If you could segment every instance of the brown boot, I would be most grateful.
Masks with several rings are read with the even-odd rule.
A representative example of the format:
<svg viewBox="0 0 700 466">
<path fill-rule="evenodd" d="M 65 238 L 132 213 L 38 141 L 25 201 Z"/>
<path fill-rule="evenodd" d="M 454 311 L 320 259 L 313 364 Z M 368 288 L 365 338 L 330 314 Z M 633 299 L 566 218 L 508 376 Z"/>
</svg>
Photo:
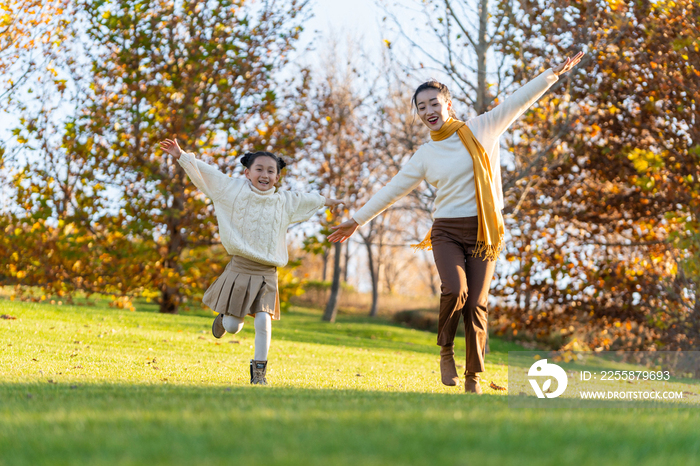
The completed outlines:
<svg viewBox="0 0 700 466">
<path fill-rule="evenodd" d="M 212 326 L 212 335 L 217 339 L 222 337 L 226 332 L 225 328 L 223 326 L 223 314 L 218 314 L 214 320 Z"/>
<path fill-rule="evenodd" d="M 481 377 L 477 373 L 473 372 L 465 372 L 465 392 L 470 393 L 482 394 L 482 390 L 479 383 Z"/>
<path fill-rule="evenodd" d="M 250 362 L 251 384 L 267 385 L 266 378 L 266 371 L 267 361 L 261 361 L 251 360 Z"/>
<path fill-rule="evenodd" d="M 454 358 L 454 345 L 449 346 L 442 346 L 440 353 L 441 358 L 440 361 L 440 370 L 442 383 L 447 386 L 456 386 L 459 382 L 459 378 L 456 370 Z"/>
</svg>

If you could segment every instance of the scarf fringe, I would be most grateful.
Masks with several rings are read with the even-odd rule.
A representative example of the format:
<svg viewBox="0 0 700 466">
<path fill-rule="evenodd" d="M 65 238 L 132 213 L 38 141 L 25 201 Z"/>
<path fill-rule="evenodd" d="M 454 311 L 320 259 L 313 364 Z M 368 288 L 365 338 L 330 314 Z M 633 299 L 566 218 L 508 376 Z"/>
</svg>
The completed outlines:
<svg viewBox="0 0 700 466">
<path fill-rule="evenodd" d="M 503 238 L 500 238 L 498 245 L 488 244 L 482 241 L 478 241 L 474 250 L 472 257 L 479 257 L 483 256 L 483 260 L 488 261 L 496 261 L 503 249 Z"/>
<path fill-rule="evenodd" d="M 414 249 L 414 253 L 420 250 L 425 250 L 429 251 L 432 250 L 431 236 L 431 232 L 432 230 L 433 229 L 429 230 L 424 239 L 420 243 L 416 244 L 411 244 L 410 246 Z"/>
<path fill-rule="evenodd" d="M 484 260 L 493 261 L 497 260 L 504 248 L 504 239 L 501 235 L 497 244 L 487 244 L 483 241 L 477 241 L 476 246 L 472 254 L 472 257 L 479 257 L 483 256 Z M 424 250 L 428 251 L 432 250 L 431 233 L 432 229 L 430 229 L 421 243 L 409 245 L 414 249 L 414 253 L 420 250 Z"/>
</svg>

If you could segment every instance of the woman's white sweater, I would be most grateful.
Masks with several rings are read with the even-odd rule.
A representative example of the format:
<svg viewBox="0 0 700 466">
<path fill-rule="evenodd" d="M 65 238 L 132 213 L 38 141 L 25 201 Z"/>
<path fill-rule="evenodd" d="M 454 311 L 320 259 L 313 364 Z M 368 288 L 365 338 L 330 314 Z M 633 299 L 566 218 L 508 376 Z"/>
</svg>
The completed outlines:
<svg viewBox="0 0 700 466">
<path fill-rule="evenodd" d="M 472 158 L 456 133 L 443 141 L 431 141 L 421 146 L 399 172 L 360 209 L 352 217 L 361 227 L 418 186 L 424 180 L 436 188 L 434 218 L 452 218 L 478 216 L 477 208 Z M 497 207 L 503 210 L 503 195 L 500 164 L 499 138 L 518 117 L 523 113 L 550 87 L 558 80 L 557 75 L 549 69 L 516 91 L 502 103 L 492 110 L 466 122 L 467 125 L 488 155 L 494 179 Z"/>
<path fill-rule="evenodd" d="M 271 189 L 267 191 L 261 191 L 256 188 L 246 179 L 229 177 L 216 168 L 197 159 L 194 154 L 183 152 L 178 160 L 196 187 L 213 201 L 219 227 L 221 242 L 229 254 L 240 256 L 262 264 L 280 267 L 288 263 L 288 254 L 285 236 L 289 224 L 307 220 L 320 208 L 325 204 L 325 198 L 318 194 L 309 194 Z"/>
</svg>

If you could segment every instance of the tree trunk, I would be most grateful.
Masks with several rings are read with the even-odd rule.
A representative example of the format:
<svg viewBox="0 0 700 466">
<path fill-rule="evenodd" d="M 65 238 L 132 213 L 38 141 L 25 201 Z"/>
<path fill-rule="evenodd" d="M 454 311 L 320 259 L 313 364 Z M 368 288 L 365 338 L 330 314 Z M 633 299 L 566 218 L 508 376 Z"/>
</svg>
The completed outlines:
<svg viewBox="0 0 700 466">
<path fill-rule="evenodd" d="M 343 271 L 343 282 L 347 283 L 348 282 L 348 278 L 349 250 L 349 241 L 346 245 L 345 250 L 344 264 Z"/>
<path fill-rule="evenodd" d="M 167 218 L 167 224 L 170 237 L 166 258 L 163 262 L 163 267 L 162 271 L 173 270 L 179 275 L 181 271 L 178 259 L 180 257 L 185 242 L 181 232 L 181 220 L 178 212 L 183 212 L 184 204 L 183 196 L 176 194 L 173 196 L 172 209 L 175 213 Z M 163 282 L 160 288 L 161 294 L 159 312 L 162 313 L 174 314 L 178 313 L 178 307 L 182 299 L 180 292 L 179 286 L 168 286 L 169 278 L 163 277 Z"/>
<path fill-rule="evenodd" d="M 164 283 L 161 287 L 160 305 L 159 310 L 160 313 L 175 314 L 178 312 L 178 307 L 180 300 L 179 294 L 175 288 L 166 286 Z"/>
<path fill-rule="evenodd" d="M 329 299 L 326 306 L 322 320 L 330 322 L 335 322 L 337 313 L 339 293 L 340 291 L 341 266 L 342 247 L 343 243 L 339 242 L 335 243 L 333 275 L 333 279 Z"/>
<path fill-rule="evenodd" d="M 372 287 L 372 300 L 371 309 L 369 315 L 371 317 L 376 317 L 378 312 L 378 283 L 377 274 L 375 270 L 373 252 L 372 253 L 370 238 L 362 236 L 364 242 L 367 250 L 368 264 L 370 275 Z"/>
<path fill-rule="evenodd" d="M 487 57 L 489 46 L 487 34 L 489 11 L 489 0 L 479 0 L 479 23 L 478 40 L 475 49 L 477 60 L 477 100 L 475 109 L 478 115 L 482 114 L 487 110 L 489 102 L 488 95 L 487 72 Z"/>
<path fill-rule="evenodd" d="M 322 280 L 324 283 L 327 279 L 327 268 L 330 249 L 331 248 L 325 248 L 324 252 L 323 253 L 323 263 L 322 276 Z"/>
</svg>

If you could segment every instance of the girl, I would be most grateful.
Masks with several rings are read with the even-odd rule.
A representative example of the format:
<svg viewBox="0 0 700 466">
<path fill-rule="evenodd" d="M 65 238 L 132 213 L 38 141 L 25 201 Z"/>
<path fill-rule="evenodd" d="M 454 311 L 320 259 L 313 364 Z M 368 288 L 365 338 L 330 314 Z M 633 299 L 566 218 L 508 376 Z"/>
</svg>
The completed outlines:
<svg viewBox="0 0 700 466">
<path fill-rule="evenodd" d="M 280 316 L 276 268 L 287 264 L 288 256 L 285 238 L 287 228 L 292 223 L 308 220 L 320 207 L 336 207 L 341 201 L 325 198 L 318 194 L 306 194 L 275 190 L 275 185 L 286 162 L 270 152 L 246 153 L 240 161 L 245 167 L 245 179 L 232 178 L 222 173 L 214 167 L 196 159 L 194 153 L 182 152 L 176 140 L 165 139 L 159 146 L 176 159 L 196 186 L 213 201 L 218 222 L 221 242 L 232 258 L 222 274 L 204 293 L 203 302 L 217 313 L 212 326 L 213 337 L 221 338 L 227 331 L 236 334 L 242 329 L 245 315 L 254 315 L 255 341 L 254 359 L 250 361 L 251 383 L 265 385 L 268 354 L 271 338 L 271 319 L 279 320 Z"/>
<path fill-rule="evenodd" d="M 435 81 L 424 82 L 415 91 L 412 101 L 422 122 L 429 128 L 432 141 L 423 145 L 389 183 L 380 190 L 349 220 L 335 227 L 328 239 L 333 242 L 344 241 L 358 229 L 415 188 L 424 180 L 436 188 L 434 223 L 431 230 L 419 247 L 432 249 L 441 282 L 441 292 L 437 342 L 441 349 L 440 370 L 443 385 L 455 386 L 459 381 L 454 360 L 454 339 L 460 315 L 464 316 L 466 343 L 465 391 L 481 394 L 479 373 L 484 372 L 484 356 L 487 331 L 488 295 L 496 259 L 503 247 L 504 227 L 502 215 L 503 197 L 500 172 L 499 136 L 554 83 L 581 60 L 582 52 L 553 69 L 549 69 L 517 91 L 496 108 L 465 123 L 455 119 L 450 93 L 445 85 Z"/>
</svg>

